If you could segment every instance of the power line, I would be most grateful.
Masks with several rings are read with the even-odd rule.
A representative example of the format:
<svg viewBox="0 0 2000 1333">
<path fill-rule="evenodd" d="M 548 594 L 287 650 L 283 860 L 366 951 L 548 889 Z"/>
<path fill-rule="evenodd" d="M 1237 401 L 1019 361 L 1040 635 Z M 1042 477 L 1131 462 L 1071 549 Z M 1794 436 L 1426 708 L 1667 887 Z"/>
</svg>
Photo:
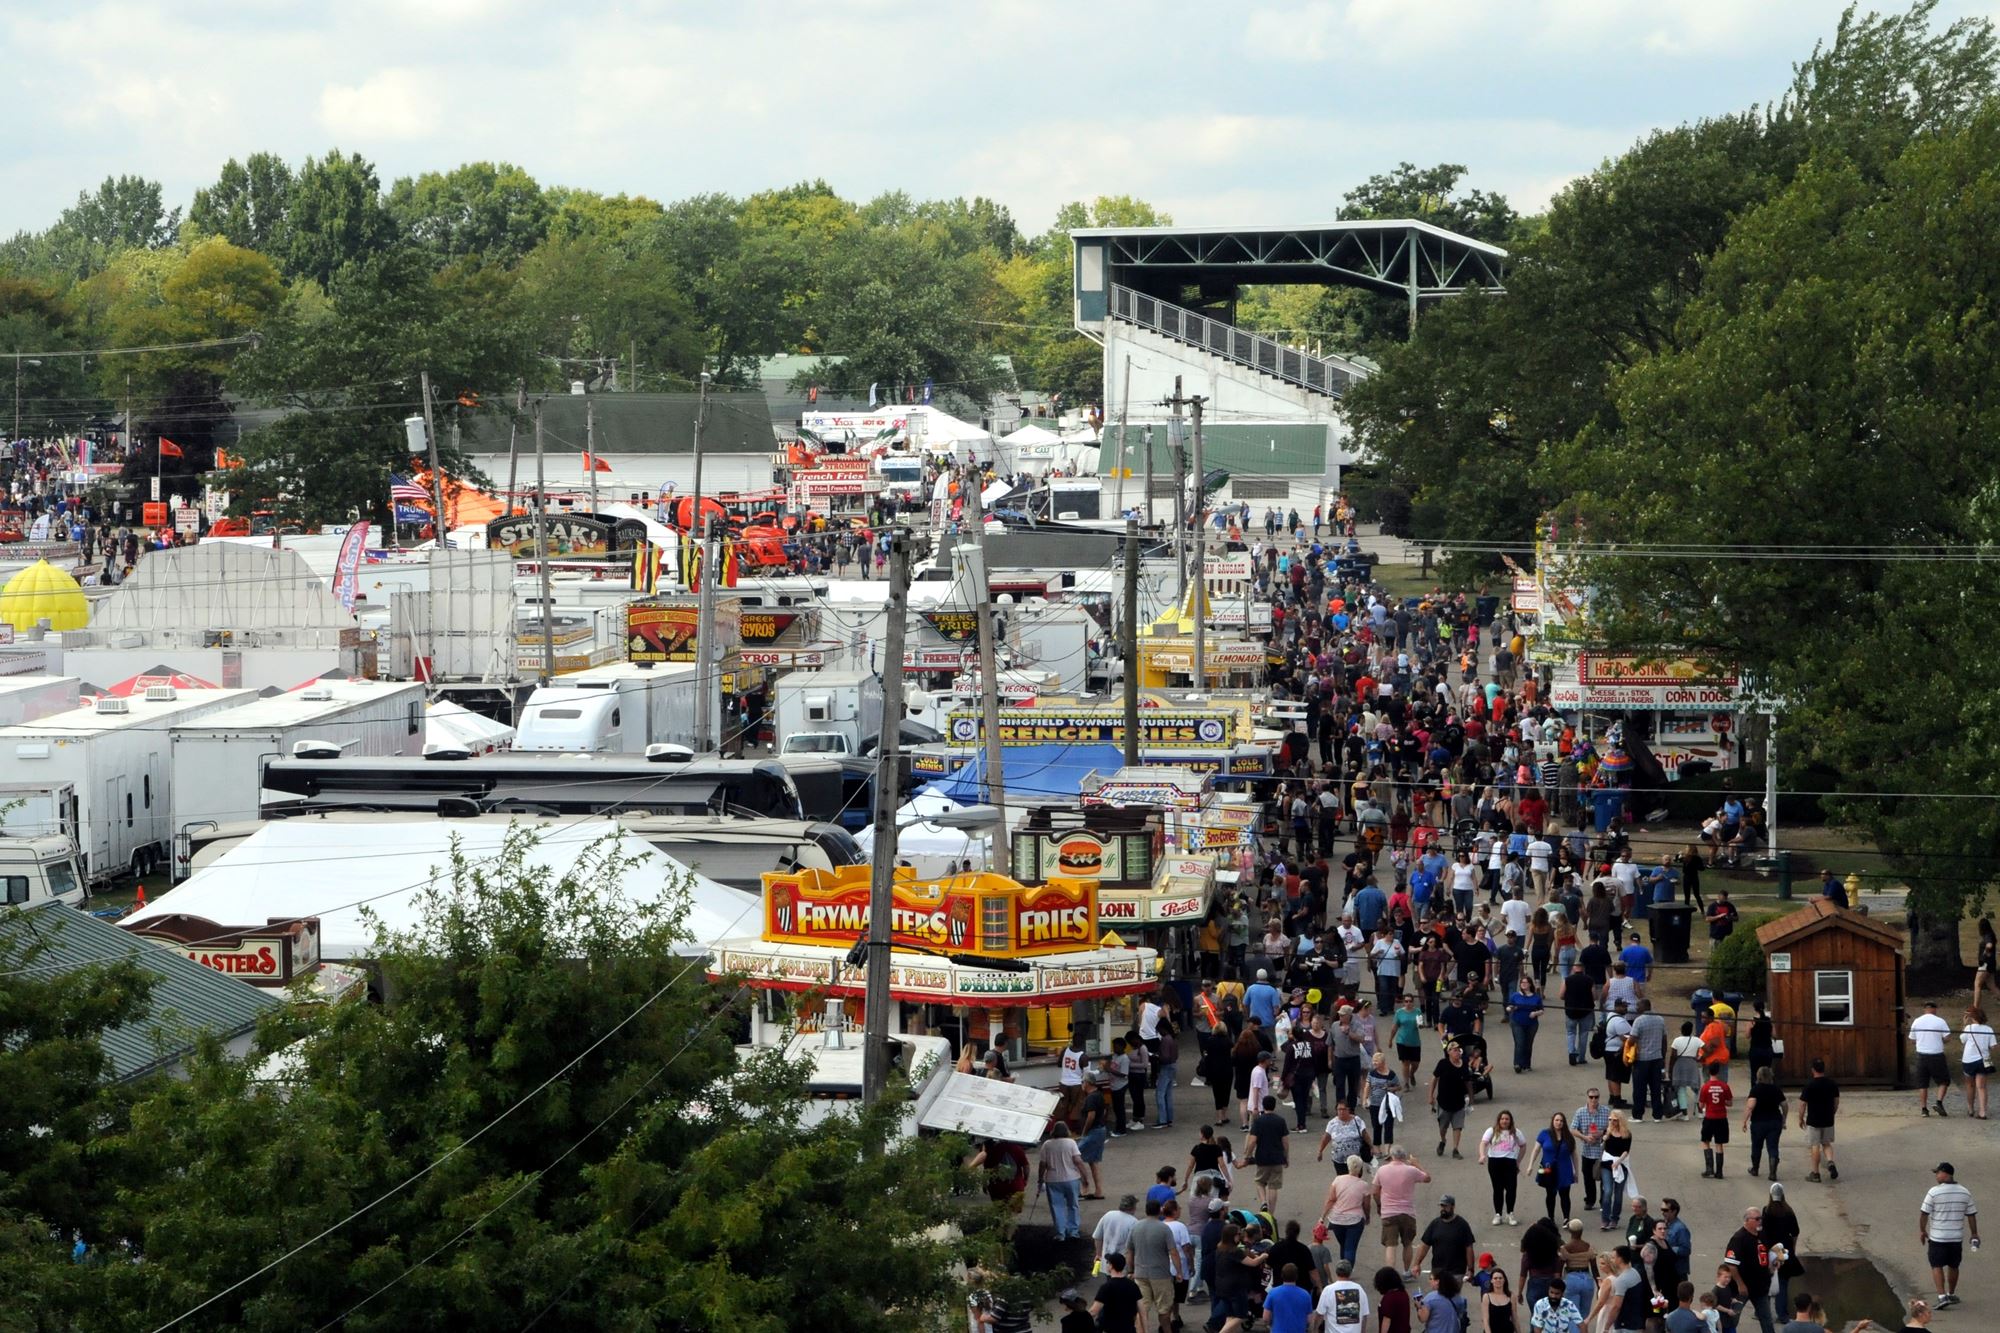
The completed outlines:
<svg viewBox="0 0 2000 1333">
<path fill-rule="evenodd" d="M 512 1103 L 491 1120 L 403 1181 L 258 1269 L 159 1326 L 153 1333 L 165 1333 L 206 1308 L 260 1277 L 274 1270 L 289 1260 L 401 1192 L 470 1146 L 573 1069 L 585 1058 L 654 1005 L 658 1000 L 683 981 L 689 972 L 704 960 L 698 957 L 689 961 L 676 975 L 649 996 L 621 1020 L 527 1094 Z M 752 901 L 730 923 L 731 929 L 759 903 Z M 683 1044 L 682 1051 L 694 1040 L 691 1035 L 688 1042 Z M 612 1114 L 624 1108 L 622 1103 Z M 578 1145 L 564 1152 L 564 1157 Z M 667 1066 L 663 1065 L 659 1073 L 663 1073 Z"/>
</svg>

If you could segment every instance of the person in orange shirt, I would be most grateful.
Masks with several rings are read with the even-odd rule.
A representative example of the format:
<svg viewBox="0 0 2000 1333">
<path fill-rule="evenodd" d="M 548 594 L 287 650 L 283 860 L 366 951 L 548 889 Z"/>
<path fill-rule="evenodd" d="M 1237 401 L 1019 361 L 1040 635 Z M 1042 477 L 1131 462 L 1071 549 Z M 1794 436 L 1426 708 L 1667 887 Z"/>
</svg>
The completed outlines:
<svg viewBox="0 0 2000 1333">
<path fill-rule="evenodd" d="M 1708 1018 L 1701 1034 L 1702 1048 L 1700 1058 L 1703 1067 L 1711 1079 L 1720 1080 L 1726 1087 L 1729 1059 L 1727 1026 L 1712 1007 L 1706 1011 Z"/>
</svg>

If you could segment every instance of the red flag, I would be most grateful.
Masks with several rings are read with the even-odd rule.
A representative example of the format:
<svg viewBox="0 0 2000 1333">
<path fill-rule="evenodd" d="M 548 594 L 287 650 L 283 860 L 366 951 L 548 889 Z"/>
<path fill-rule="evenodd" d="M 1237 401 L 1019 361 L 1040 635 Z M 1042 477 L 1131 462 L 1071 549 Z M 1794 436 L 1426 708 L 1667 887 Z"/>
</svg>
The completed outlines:
<svg viewBox="0 0 2000 1333">
<path fill-rule="evenodd" d="M 158 456 L 165 457 L 184 458 L 184 452 L 181 447 L 170 440 L 163 437 L 158 440 Z"/>
<path fill-rule="evenodd" d="M 609 472 L 613 470 L 608 463 L 586 451 L 582 453 L 583 466 L 585 471 L 600 471 Z"/>
</svg>

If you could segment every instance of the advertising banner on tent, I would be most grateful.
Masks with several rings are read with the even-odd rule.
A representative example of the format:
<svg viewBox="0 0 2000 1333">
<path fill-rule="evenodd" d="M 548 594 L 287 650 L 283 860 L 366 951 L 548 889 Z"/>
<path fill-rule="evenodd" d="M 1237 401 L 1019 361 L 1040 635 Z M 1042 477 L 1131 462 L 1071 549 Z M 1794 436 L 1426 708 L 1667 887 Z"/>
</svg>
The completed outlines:
<svg viewBox="0 0 2000 1333">
<path fill-rule="evenodd" d="M 346 609 L 352 611 L 358 592 L 358 576 L 371 526 L 368 522 L 359 522 L 350 527 L 344 538 L 337 557 L 332 587 L 334 595 Z"/>
</svg>

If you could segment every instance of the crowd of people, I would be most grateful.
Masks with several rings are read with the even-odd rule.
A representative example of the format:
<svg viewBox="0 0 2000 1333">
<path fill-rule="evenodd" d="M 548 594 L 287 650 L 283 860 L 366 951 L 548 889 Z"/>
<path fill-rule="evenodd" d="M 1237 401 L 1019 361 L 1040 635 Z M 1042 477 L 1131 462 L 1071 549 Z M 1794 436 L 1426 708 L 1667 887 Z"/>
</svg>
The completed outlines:
<svg viewBox="0 0 2000 1333">
<path fill-rule="evenodd" d="M 1199 992 L 1185 1013 L 1163 992 L 1152 1031 L 1115 1040 L 1107 1058 L 1065 1053 L 1062 1146 L 1042 1153 L 1045 1181 L 1073 1156 L 1082 1198 L 1101 1198 L 1104 1141 L 1174 1124 L 1162 1080 L 1187 1062 L 1209 1112 L 1182 1164 L 1176 1151 L 1144 1196 L 1125 1196 L 1089 1233 L 1101 1283 L 1090 1300 L 1069 1292 L 1070 1328 L 1174 1330 L 1205 1300 L 1207 1329 L 1229 1333 L 1266 1321 L 1273 1333 L 1651 1333 L 1811 1333 L 1826 1317 L 1801 1280 L 1800 1223 L 1778 1174 L 1787 1131 L 1803 1136 L 1811 1186 L 1832 1185 L 1841 1089 L 1819 1060 L 1785 1085 L 1769 1013 L 1755 1002 L 1740 1060 L 1737 1012 L 1718 995 L 1684 1019 L 1658 990 L 1658 960 L 1639 929 L 1649 906 L 1685 902 L 1719 943 L 1739 924 L 1727 888 L 1704 889 L 1703 872 L 1733 865 L 1764 846 L 1761 802 L 1727 791 L 1694 837 L 1640 852 L 1636 796 L 1615 757 L 1621 737 L 1584 735 L 1541 696 L 1521 635 L 1491 603 L 1465 594 L 1391 600 L 1319 534 L 1351 532 L 1344 501 L 1312 513 L 1265 511 L 1266 544 L 1251 546 L 1259 593 L 1273 601 L 1271 692 L 1303 707 L 1270 789 L 1265 836 L 1239 854 L 1235 891 L 1223 894 L 1196 938 Z M 1742 1151 L 1759 1193 L 1709 1269 L 1698 1262 L 1678 1191 L 1710 1187 L 1673 1176 L 1656 1149 L 1683 1135 L 1702 1147 L 1701 1181 L 1741 1180 Z M 1953 1306 L 1963 1245 L 1976 1246 L 1976 1208 L 1945 1161 L 1921 1212 L 1937 1299 L 1912 1303 L 1910 1328 Z M 1507 1077 L 1536 1071 L 1541 1024 L 1559 1022 L 1575 1100 L 1516 1118 Z M 1490 1209 L 1442 1192 L 1420 1204 L 1438 1161 L 1483 1166 Z M 1993 1031 L 1968 1010 L 1964 1044 L 1968 1109 L 1985 1111 L 1970 1071 L 1988 1066 Z M 1480 1248 L 1475 1212 L 1518 1237 L 1519 1264 L 1502 1265 Z M 1926 1025 L 1911 1033 L 1924 1070 L 1948 1076 L 1941 1036 Z M 1059 1236 L 1082 1236 L 1081 1212 L 1070 1202 L 1054 1211 Z M 1306 1169 L 1331 1171 L 1327 1185 L 1286 1186 Z M 1147 1126 L 1142 1089 L 1152 1087 L 1161 1111 Z M 1233 531 L 1250 523 L 1247 507 L 1226 517 Z"/>
</svg>

